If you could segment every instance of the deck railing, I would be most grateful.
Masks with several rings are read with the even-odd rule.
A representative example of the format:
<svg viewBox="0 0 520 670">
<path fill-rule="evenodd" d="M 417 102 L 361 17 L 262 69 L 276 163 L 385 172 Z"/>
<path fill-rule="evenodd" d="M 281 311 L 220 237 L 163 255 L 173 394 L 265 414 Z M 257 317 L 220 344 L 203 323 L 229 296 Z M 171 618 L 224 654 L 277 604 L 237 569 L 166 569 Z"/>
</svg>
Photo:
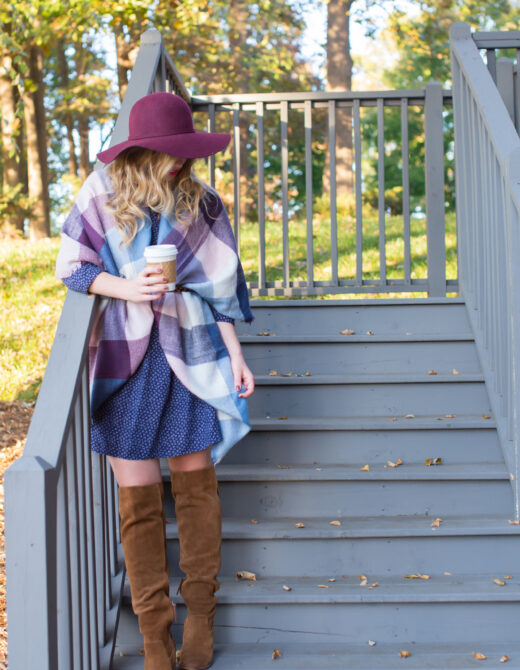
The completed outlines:
<svg viewBox="0 0 520 670">
<path fill-rule="evenodd" d="M 458 291 L 457 278 L 446 279 L 445 168 L 446 143 L 442 112 L 451 108 L 451 91 L 443 91 L 440 84 L 431 81 L 424 90 L 357 92 L 320 92 L 193 96 L 192 105 L 195 116 L 205 113 L 208 130 L 229 131 L 232 135 L 233 191 L 231 197 L 236 238 L 240 245 L 242 213 L 245 206 L 241 198 L 240 177 L 248 172 L 243 164 L 241 142 L 247 141 L 246 151 L 256 153 L 256 174 L 246 178 L 256 181 L 255 211 L 257 211 L 258 227 L 255 236 L 258 240 L 257 280 L 247 282 L 252 296 L 406 292 L 426 292 L 431 296 L 445 296 L 448 291 Z M 385 113 L 392 108 L 400 110 L 400 167 L 402 195 L 402 269 L 399 276 L 387 271 L 387 233 L 388 205 L 385 201 Z M 411 245 L 410 168 L 410 110 L 423 108 L 423 126 L 421 130 L 425 137 L 425 161 L 423 166 L 426 186 L 425 202 L 427 253 L 427 277 L 414 277 Z M 328 279 L 316 278 L 315 221 L 313 185 L 313 143 L 321 142 L 327 145 L 329 172 L 329 228 L 326 241 L 328 257 L 319 264 L 327 266 Z M 367 277 L 364 254 L 367 236 L 363 212 L 365 166 L 362 155 L 369 149 L 377 156 L 377 184 L 378 256 L 377 269 Z M 353 184 L 353 222 L 338 218 L 338 213 L 349 194 L 337 190 L 335 169 L 337 165 L 336 134 L 338 115 L 346 110 L 351 121 L 352 162 Z M 288 195 L 290 166 L 289 117 L 303 128 L 304 144 L 300 168 L 305 174 L 302 215 L 291 212 Z M 281 239 L 282 254 L 270 248 L 267 240 L 265 163 L 280 163 L 280 172 L 268 178 L 279 186 L 279 194 L 271 199 L 271 211 L 278 212 L 270 226 L 271 236 Z M 364 108 L 376 109 L 376 138 L 374 147 L 362 147 L 361 114 Z M 291 227 L 298 216 L 305 218 L 306 244 L 296 263 L 294 250 L 290 249 Z M 354 250 L 347 271 L 350 278 L 343 277 L 340 268 L 346 269 L 338 243 L 351 235 Z M 210 184 L 215 184 L 215 160 L 211 159 L 209 167 Z M 245 117 L 251 126 L 245 141 L 242 136 Z M 298 279 L 298 262 L 305 267 L 305 278 Z M 279 279 L 267 279 L 277 265 Z M 271 132 L 267 139 L 265 128 L 268 116 Z M 312 136 L 318 123 L 322 126 L 320 135 Z"/>
<path fill-rule="evenodd" d="M 469 27 L 463 23 L 455 23 L 450 30 L 455 121 L 456 191 L 460 285 L 471 319 L 493 409 L 515 496 L 515 513 L 518 520 L 520 511 L 519 489 L 520 391 L 520 234 L 520 138 L 489 71 L 480 57 Z M 492 46 L 488 36 L 487 45 Z"/>
</svg>

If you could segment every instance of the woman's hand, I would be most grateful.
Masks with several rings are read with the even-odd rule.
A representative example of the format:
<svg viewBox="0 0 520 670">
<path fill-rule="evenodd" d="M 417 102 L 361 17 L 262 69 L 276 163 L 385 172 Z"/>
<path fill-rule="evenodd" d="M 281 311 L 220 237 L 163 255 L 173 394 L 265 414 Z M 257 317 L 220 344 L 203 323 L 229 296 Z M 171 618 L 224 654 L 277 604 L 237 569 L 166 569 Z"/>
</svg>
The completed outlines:
<svg viewBox="0 0 520 670">
<path fill-rule="evenodd" d="M 255 387 L 253 374 L 248 367 L 241 352 L 230 357 L 230 361 L 234 380 L 234 385 L 237 391 L 241 390 L 242 386 L 245 386 L 245 392 L 239 393 L 237 397 L 246 398 L 252 395 Z"/>
<path fill-rule="evenodd" d="M 163 295 L 167 288 L 167 279 L 163 274 L 161 268 L 156 266 L 146 266 L 138 275 L 132 279 L 128 279 L 112 275 L 106 272 L 100 273 L 91 284 L 89 288 L 90 293 L 97 294 L 108 297 L 117 298 L 134 302 L 148 302 L 160 297 Z"/>
<path fill-rule="evenodd" d="M 125 289 L 126 294 L 126 299 L 133 302 L 140 302 L 151 301 L 162 296 L 167 289 L 167 279 L 163 274 L 161 268 L 156 266 L 148 266 L 139 272 L 137 276 L 132 279 L 128 280 Z"/>
</svg>

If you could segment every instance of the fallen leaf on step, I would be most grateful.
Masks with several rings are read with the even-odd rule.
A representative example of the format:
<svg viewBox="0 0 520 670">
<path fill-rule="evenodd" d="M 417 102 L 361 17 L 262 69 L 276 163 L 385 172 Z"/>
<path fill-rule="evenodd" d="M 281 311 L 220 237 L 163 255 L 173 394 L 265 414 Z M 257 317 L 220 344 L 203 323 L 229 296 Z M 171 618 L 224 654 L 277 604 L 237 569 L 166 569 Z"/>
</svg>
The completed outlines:
<svg viewBox="0 0 520 670">
<path fill-rule="evenodd" d="M 298 528 L 303 528 L 305 527 L 304 523 L 300 522 L 299 522 L 295 524 L 295 527 Z"/>
<path fill-rule="evenodd" d="M 431 526 L 434 527 L 440 527 L 440 522 L 441 524 L 442 520 L 441 518 L 437 518 L 432 522 Z"/>
<path fill-rule="evenodd" d="M 434 465 L 438 465 L 442 464 L 442 459 L 441 457 L 438 457 L 434 458 L 427 458 L 425 461 L 425 465 L 429 466 Z"/>
<path fill-rule="evenodd" d="M 372 640 L 368 640 L 368 642 L 367 642 L 369 646 L 375 646 L 376 644 L 376 642 Z"/>
<path fill-rule="evenodd" d="M 294 374 L 291 372 L 287 372 L 289 373 L 280 373 L 280 376 L 285 377 L 290 377 Z"/>
<path fill-rule="evenodd" d="M 452 573 L 447 571 L 446 572 L 445 570 L 444 575 L 451 576 L 452 576 Z"/>
<path fill-rule="evenodd" d="M 507 575 L 503 577 L 505 578 L 503 579 L 512 579 L 512 575 Z"/>
<path fill-rule="evenodd" d="M 508 520 L 509 524 L 514 525 L 518 525 L 520 524 L 520 520 Z"/>
<path fill-rule="evenodd" d="M 425 574 L 417 573 L 413 574 L 403 575 L 403 577 L 413 579 L 418 579 L 429 580 L 430 576 Z"/>
<path fill-rule="evenodd" d="M 400 657 L 405 658 L 411 656 L 411 652 L 407 650 L 401 650 L 399 653 Z"/>
<path fill-rule="evenodd" d="M 378 586 L 380 584 L 377 582 L 372 583 L 368 588 L 371 589 Z"/>
<path fill-rule="evenodd" d="M 236 573 L 237 578 L 240 579 L 247 579 L 252 581 L 256 581 L 256 574 L 252 572 L 246 571 L 240 571 Z"/>
<path fill-rule="evenodd" d="M 355 334 L 355 331 L 347 328 L 347 329 L 340 331 L 340 334 L 345 335 L 351 335 Z"/>
<path fill-rule="evenodd" d="M 336 578 L 329 578 L 328 581 L 331 582 L 335 582 L 336 580 Z"/>
<path fill-rule="evenodd" d="M 275 660 L 283 655 L 281 653 L 278 649 L 274 648 L 272 655 L 272 660 Z"/>
<path fill-rule="evenodd" d="M 277 464 L 277 467 L 280 469 L 290 469 L 290 466 Z"/>
<path fill-rule="evenodd" d="M 437 375 L 437 371 L 433 369 L 432 369 L 428 371 L 428 374 L 431 375 Z"/>
<path fill-rule="evenodd" d="M 459 371 L 454 368 L 452 371 L 452 374 L 456 375 L 460 374 Z"/>
<path fill-rule="evenodd" d="M 286 420 L 289 418 L 286 416 L 282 416 L 277 418 L 279 419 L 277 420 Z"/>
<path fill-rule="evenodd" d="M 304 373 L 304 376 L 312 376 L 312 373 L 308 371 Z"/>
<path fill-rule="evenodd" d="M 318 468 L 320 467 L 314 469 L 317 471 L 322 471 L 322 468 Z"/>
<path fill-rule="evenodd" d="M 396 421 L 397 419 L 397 417 L 388 417 L 388 420 L 391 421 Z"/>
<path fill-rule="evenodd" d="M 415 415 L 413 414 L 409 414 L 405 415 L 405 418 L 409 419 L 410 418 L 415 418 Z"/>
<path fill-rule="evenodd" d="M 369 465 L 367 464 L 359 469 L 361 470 L 359 471 L 369 471 L 370 469 Z"/>
<path fill-rule="evenodd" d="M 506 582 L 496 578 L 492 578 L 492 581 L 496 583 L 496 584 L 500 586 L 504 586 L 506 583 Z"/>
<path fill-rule="evenodd" d="M 391 461 L 387 461 L 388 465 L 390 465 L 390 467 L 397 467 L 403 463 L 403 462 L 399 457 L 395 463 Z"/>
<path fill-rule="evenodd" d="M 269 336 L 273 334 L 268 331 L 262 331 L 257 333 L 257 336 Z"/>
<path fill-rule="evenodd" d="M 359 578 L 361 580 L 359 585 L 362 586 L 366 586 L 368 582 L 368 580 L 366 576 L 360 573 Z"/>
<path fill-rule="evenodd" d="M 258 520 L 254 519 L 251 519 L 251 523 L 254 524 L 258 524 Z"/>
<path fill-rule="evenodd" d="M 287 591 L 291 591 L 292 589 L 293 588 L 286 585 L 284 585 L 282 586 L 283 590 Z"/>
<path fill-rule="evenodd" d="M 454 414 L 445 414 L 444 416 L 447 418 L 454 418 L 457 416 Z"/>
<path fill-rule="evenodd" d="M 144 649 L 138 649 L 138 655 L 140 656 L 144 656 Z"/>
<path fill-rule="evenodd" d="M 486 659 L 487 657 L 483 654 L 479 652 L 473 652 L 473 655 L 475 659 L 482 660 Z"/>
<path fill-rule="evenodd" d="M 330 522 L 330 525 L 337 526 L 341 526 L 341 521 L 338 520 L 334 520 Z"/>
<path fill-rule="evenodd" d="M 374 335 L 373 331 L 369 330 L 368 330 L 366 334 L 369 335 Z"/>
<path fill-rule="evenodd" d="M 316 585 L 320 588 L 328 588 L 328 585 L 320 584 Z"/>
<path fill-rule="evenodd" d="M 487 415 L 483 413 L 481 415 L 483 419 L 490 419 L 491 417 L 491 415 Z"/>
<path fill-rule="evenodd" d="M 272 370 L 269 372 L 269 376 L 276 376 L 278 374 L 276 370 Z"/>
<path fill-rule="evenodd" d="M 501 663 L 502 662 L 507 662 L 509 660 L 509 656 L 508 655 L 504 655 L 499 659 Z"/>
</svg>

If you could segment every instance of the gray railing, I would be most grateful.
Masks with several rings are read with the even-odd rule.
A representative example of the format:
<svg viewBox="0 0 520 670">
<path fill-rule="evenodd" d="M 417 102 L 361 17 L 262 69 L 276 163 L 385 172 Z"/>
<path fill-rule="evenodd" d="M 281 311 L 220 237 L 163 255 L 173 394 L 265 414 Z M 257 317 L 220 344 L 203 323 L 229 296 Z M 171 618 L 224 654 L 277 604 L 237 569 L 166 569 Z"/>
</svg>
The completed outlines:
<svg viewBox="0 0 520 670">
<path fill-rule="evenodd" d="M 232 133 L 232 143 L 234 175 L 232 199 L 234 211 L 235 234 L 240 245 L 242 204 L 241 200 L 240 175 L 245 172 L 241 162 L 241 121 L 247 116 L 256 131 L 249 150 L 256 152 L 256 207 L 258 211 L 258 247 L 257 280 L 247 282 L 253 296 L 334 294 L 341 293 L 428 292 L 430 296 L 445 296 L 447 291 L 458 291 L 457 279 L 446 279 L 446 256 L 443 109 L 451 107 L 451 92 L 442 90 L 440 84 L 431 81 L 424 90 L 359 92 L 321 92 L 194 96 L 191 101 L 194 113 L 206 113 L 208 130 L 226 130 Z M 385 154 L 385 109 L 400 108 L 400 123 L 403 229 L 402 277 L 388 276 L 386 251 Z M 413 278 L 410 223 L 409 139 L 409 112 L 412 107 L 424 108 L 425 158 L 424 166 L 426 187 L 425 203 L 427 247 L 427 277 Z M 330 249 L 330 279 L 316 280 L 315 275 L 313 188 L 313 130 L 316 116 L 326 112 L 327 151 L 330 168 L 330 229 L 326 243 Z M 338 213 L 343 195 L 336 189 L 336 123 L 339 110 L 347 110 L 352 120 L 352 135 L 355 215 L 354 219 L 355 259 L 351 262 L 353 278 L 342 278 L 339 269 L 340 253 L 337 240 L 345 235 L 345 221 L 339 222 Z M 377 135 L 376 144 L 377 162 L 378 276 L 365 278 L 363 269 L 364 227 L 362 202 L 364 173 L 362 157 L 361 108 L 377 109 Z M 302 116 L 304 135 L 304 157 L 305 185 L 304 202 L 306 241 L 300 261 L 305 267 L 306 278 L 301 280 L 292 279 L 295 271 L 290 245 L 290 228 L 297 216 L 290 211 L 288 194 L 289 184 L 289 146 L 288 137 L 289 113 Z M 281 184 L 278 202 L 278 236 L 282 241 L 282 261 L 279 269 L 280 279 L 268 280 L 268 272 L 280 264 L 278 251 L 270 250 L 266 238 L 266 184 L 263 165 L 266 160 L 270 163 L 279 160 L 280 173 L 268 176 L 270 181 Z M 278 128 L 276 148 L 272 143 L 266 148 L 265 125 L 268 114 L 271 128 Z M 210 183 L 215 185 L 215 160 L 209 166 Z"/>
<path fill-rule="evenodd" d="M 481 32 L 473 33 L 472 37 L 478 49 L 485 50 L 486 63 L 490 74 L 498 89 L 516 130 L 520 133 L 520 74 L 518 64 L 520 60 L 520 31 L 508 31 L 506 32 Z M 503 57 L 497 58 L 497 50 L 515 50 L 515 58 Z"/>
<path fill-rule="evenodd" d="M 520 363 L 520 205 L 520 139 L 490 74 L 479 54 L 469 28 L 465 23 L 456 23 L 450 28 L 455 120 L 456 188 L 460 287 L 467 305 L 486 379 L 487 386 L 515 496 L 515 515 L 519 518 Z"/>
</svg>

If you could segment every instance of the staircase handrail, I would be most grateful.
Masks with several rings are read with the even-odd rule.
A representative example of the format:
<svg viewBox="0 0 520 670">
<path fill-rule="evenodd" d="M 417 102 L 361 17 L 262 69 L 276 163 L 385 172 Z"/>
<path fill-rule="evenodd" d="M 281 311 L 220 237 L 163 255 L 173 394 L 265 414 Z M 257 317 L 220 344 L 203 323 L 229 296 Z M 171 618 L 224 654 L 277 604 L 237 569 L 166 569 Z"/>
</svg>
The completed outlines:
<svg viewBox="0 0 520 670">
<path fill-rule="evenodd" d="M 459 21 L 451 26 L 450 34 L 455 118 L 456 200 L 460 287 L 466 303 L 485 377 L 490 400 L 513 489 L 515 520 L 520 516 L 519 482 L 520 400 L 520 268 L 518 261 L 520 254 L 520 139 L 491 75 L 481 57 L 468 25 Z"/>
</svg>

